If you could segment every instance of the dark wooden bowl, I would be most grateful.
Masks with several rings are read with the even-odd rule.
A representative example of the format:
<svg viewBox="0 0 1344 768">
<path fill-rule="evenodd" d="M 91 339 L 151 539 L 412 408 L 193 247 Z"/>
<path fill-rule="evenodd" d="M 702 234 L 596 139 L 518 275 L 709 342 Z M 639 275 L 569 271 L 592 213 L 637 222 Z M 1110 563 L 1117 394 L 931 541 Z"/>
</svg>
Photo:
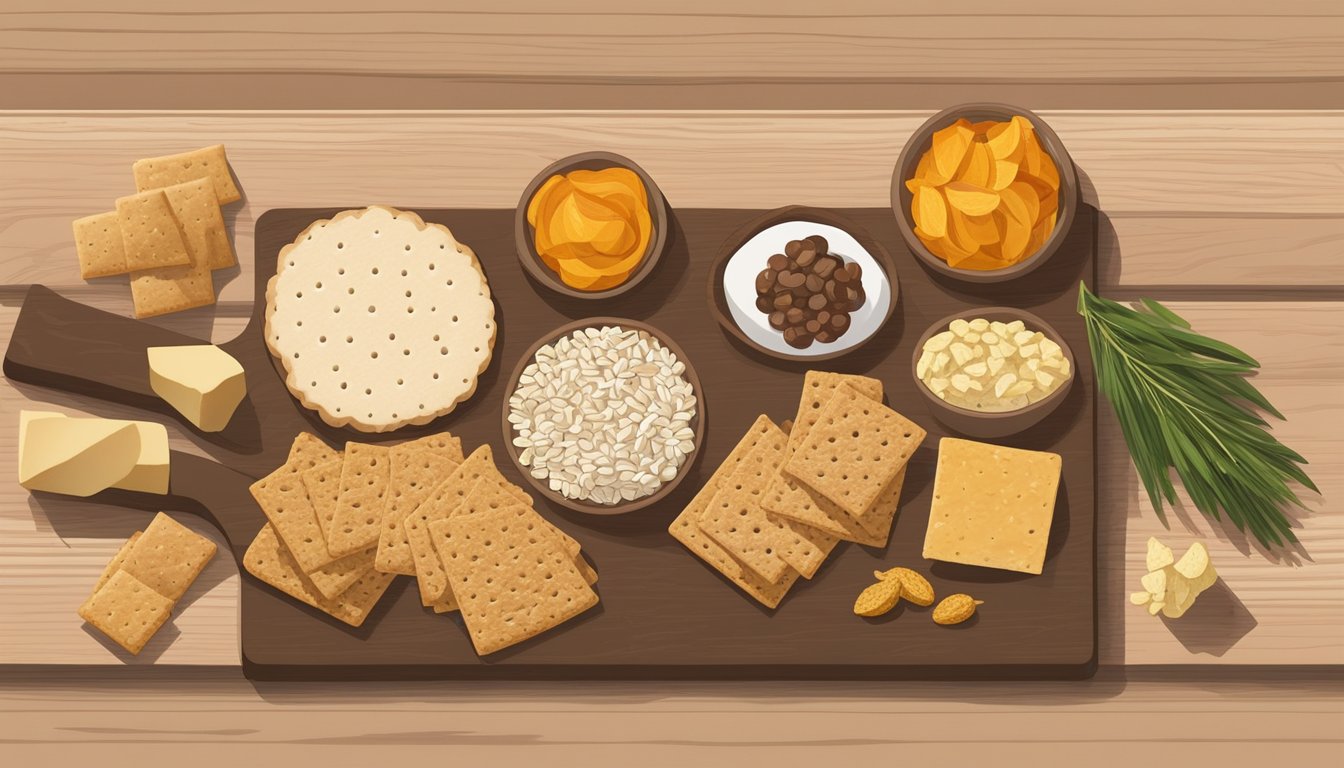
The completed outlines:
<svg viewBox="0 0 1344 768">
<path fill-rule="evenodd" d="M 889 321 L 899 301 L 899 283 L 895 262 L 881 243 L 856 224 L 842 216 L 828 210 L 803 206 L 787 206 L 770 211 L 747 222 L 728 237 L 716 256 L 709 272 L 708 289 L 708 304 L 711 314 L 728 333 L 761 354 L 777 360 L 813 362 L 834 359 L 854 352 L 866 345 Z M 818 355 L 794 354 L 784 353 L 761 346 L 740 328 L 733 318 L 723 286 L 723 276 L 730 259 L 744 244 L 763 230 L 780 223 L 795 220 L 809 220 L 841 229 L 850 234 L 880 265 L 891 289 L 891 302 L 886 313 L 868 336 L 849 348 Z"/>
<path fill-rule="evenodd" d="M 943 318 L 930 326 L 915 344 L 910 371 L 916 390 L 932 404 L 934 417 L 953 429 L 970 436 L 989 438 L 997 438 L 1021 432 L 1033 426 L 1057 408 L 1067 395 L 1077 375 L 1076 361 L 1069 345 L 1053 326 L 1035 314 L 1023 310 L 1004 307 L 970 308 Z M 1039 331 L 1059 345 L 1070 366 L 1070 374 L 1060 387 L 1041 400 L 1014 411 L 998 412 L 981 412 L 953 405 L 936 396 L 916 374 L 916 367 L 926 342 L 934 335 L 948 329 L 948 325 L 957 318 L 967 319 L 984 318 L 991 321 L 1010 322 L 1021 319 L 1029 329 Z"/>
<path fill-rule="evenodd" d="M 681 482 L 689 472 L 698 452 L 703 445 L 705 424 L 705 399 L 698 374 L 684 350 L 666 334 L 650 324 L 632 319 L 609 317 L 592 317 L 562 325 L 534 342 L 519 360 L 511 374 L 502 404 L 502 423 L 506 450 L 525 481 L 540 495 L 556 504 L 581 513 L 597 515 L 619 515 L 649 507 L 669 495 Z M 519 460 L 519 449 L 513 444 L 514 428 L 508 419 L 512 395 L 526 366 L 533 361 L 536 353 L 543 345 L 552 343 L 578 329 L 601 326 L 618 326 L 624 329 L 642 330 L 655 338 L 672 352 L 685 366 L 684 375 L 691 385 L 696 398 L 696 413 L 689 426 L 694 432 L 695 451 L 683 461 L 676 477 L 662 485 L 654 494 L 617 505 L 608 505 L 570 498 L 550 489 L 547 483 L 531 476 L 530 468 L 523 466 Z"/>
<path fill-rule="evenodd" d="M 993 283 L 1009 281 L 1024 276 L 1046 263 L 1060 247 L 1071 228 L 1079 203 L 1079 187 L 1074 163 L 1059 137 L 1040 117 L 1028 110 L 1003 104 L 973 103 L 956 106 L 938 113 L 923 124 L 906 143 L 899 157 L 892 180 L 891 201 L 901 233 L 912 253 L 929 269 L 959 280 L 975 283 Z M 910 212 L 912 195 L 904 183 L 912 177 L 919 160 L 930 149 L 933 133 L 964 117 L 973 122 L 984 120 L 1007 120 L 1019 114 L 1031 122 L 1044 149 L 1054 161 L 1060 176 L 1058 215 L 1054 229 L 1036 253 L 1009 267 L 997 270 L 965 270 L 952 267 L 930 251 L 915 234 Z"/>
<path fill-rule="evenodd" d="M 586 152 L 561 159 L 543 169 L 524 189 L 515 214 L 515 238 L 517 255 L 523 268 L 533 279 L 559 294 L 580 299 L 604 299 L 619 296 L 634 288 L 651 274 L 662 257 L 666 246 L 669 218 L 667 203 L 659 187 L 645 170 L 628 158 L 611 152 Z M 654 233 L 648 243 L 644 257 L 637 269 L 620 285 L 600 291 L 579 290 L 564 284 L 558 275 L 542 261 L 536 250 L 534 229 L 527 221 L 527 208 L 538 188 L 551 176 L 578 170 L 602 170 L 613 167 L 622 167 L 633 171 L 641 180 L 645 188 Z"/>
</svg>

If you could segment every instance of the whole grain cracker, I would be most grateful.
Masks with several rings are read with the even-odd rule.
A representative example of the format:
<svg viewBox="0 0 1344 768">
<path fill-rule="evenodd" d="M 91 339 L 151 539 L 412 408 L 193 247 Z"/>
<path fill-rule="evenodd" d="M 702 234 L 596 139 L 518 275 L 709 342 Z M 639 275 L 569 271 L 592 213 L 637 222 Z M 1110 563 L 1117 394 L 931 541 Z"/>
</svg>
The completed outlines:
<svg viewBox="0 0 1344 768">
<path fill-rule="evenodd" d="M 389 453 L 390 475 L 375 559 L 375 567 L 382 572 L 410 575 L 415 574 L 413 553 L 402 526 L 405 517 L 424 501 L 439 483 L 454 472 L 461 462 L 453 459 L 449 453 L 417 445 L 418 441 L 392 447 Z"/>
<path fill-rule="evenodd" d="M 236 265 L 236 257 L 227 236 L 227 231 L 213 186 L 208 179 L 201 178 L 165 187 L 163 190 L 175 214 L 189 249 L 196 250 L 205 256 L 206 269 L 212 270 L 230 267 Z"/>
<path fill-rule="evenodd" d="M 451 516 L 474 486 L 483 479 L 492 484 L 502 484 L 509 492 L 530 505 L 532 498 L 505 480 L 494 465 L 489 445 L 482 445 L 472 452 L 454 472 L 437 486 L 431 493 L 402 523 L 411 547 L 422 604 L 429 606 L 439 601 L 448 585 L 437 553 L 430 539 L 428 527 L 431 522 Z"/>
<path fill-rule="evenodd" d="M 723 480 L 729 476 L 762 438 L 770 433 L 773 423 L 767 416 L 761 415 L 754 422 L 743 437 L 669 527 L 669 533 L 692 553 L 712 567 L 754 599 L 769 608 L 776 608 L 800 575 L 791 568 L 779 582 L 769 582 L 734 557 L 699 528 L 699 516 L 713 498 Z"/>
<path fill-rule="evenodd" d="M 169 617 L 174 601 L 162 595 L 124 570 L 117 570 L 78 610 L 78 615 L 105 635 L 133 654 L 138 654 Z"/>
<path fill-rule="evenodd" d="M 123 544 L 107 565 L 95 584 L 92 592 L 96 592 L 120 569 L 131 549 L 142 535 L 143 531 L 136 531 Z"/>
<path fill-rule="evenodd" d="M 852 541 L 867 546 L 881 547 L 886 545 L 898 507 L 907 467 L 902 467 L 871 507 L 864 515 L 857 519 L 824 497 L 788 476 L 777 477 L 767 491 L 762 504 L 770 516 L 794 520 L 830 534 L 841 540 Z"/>
<path fill-rule="evenodd" d="M 334 562 L 336 558 L 329 552 L 316 512 L 300 473 L 339 458 L 338 454 L 319 439 L 309 433 L 300 433 L 293 442 L 286 463 L 270 474 L 250 486 L 251 493 L 272 525 L 304 572 L 312 572 Z"/>
<path fill-rule="evenodd" d="M 353 627 L 360 627 L 395 577 L 391 574 L 382 574 L 371 569 L 336 598 L 326 598 L 300 569 L 297 562 L 282 542 L 269 522 L 263 527 L 245 553 L 244 566 L 247 571 L 264 583 Z"/>
<path fill-rule="evenodd" d="M 187 528 L 160 511 L 136 542 L 119 568 L 173 602 L 181 598 L 216 552 L 217 548 L 213 542 Z"/>
<path fill-rule="evenodd" d="M 188 265 L 191 261 L 179 224 L 166 195 L 161 188 L 116 199 L 115 206 L 128 270 L 133 271 Z"/>
<path fill-rule="evenodd" d="M 240 200 L 241 196 L 231 176 L 224 146 L 220 144 L 178 154 L 138 160 L 132 166 L 137 189 L 142 191 L 165 187 L 202 178 L 209 178 L 219 204 L 228 204 Z"/>
<path fill-rule="evenodd" d="M 877 497 L 910 458 L 925 436 L 924 430 L 895 411 L 866 397 L 848 385 L 841 385 L 824 407 L 802 443 L 784 466 L 785 472 L 830 500 L 857 519 L 872 506 Z"/>
<path fill-rule="evenodd" d="M 413 451 L 428 450 L 450 459 L 459 465 L 465 459 L 460 438 L 447 432 L 442 432 L 415 439 L 393 446 L 393 450 Z"/>
<path fill-rule="evenodd" d="M 835 544 L 835 538 L 789 520 L 769 519 L 761 506 L 761 498 L 774 474 L 785 459 L 787 437 L 772 424 L 729 476 L 720 483 L 717 493 L 700 515 L 699 523 L 701 530 L 768 581 L 778 581 L 790 567 L 807 578 L 814 574 Z"/>
<path fill-rule="evenodd" d="M 505 512 L 462 516 L 448 521 L 441 547 L 449 579 L 460 602 L 462 616 L 478 655 L 488 655 L 526 640 L 570 620 L 598 603 L 598 597 L 586 582 L 572 558 L 556 544 L 554 537 L 534 520 Z"/>
<path fill-rule="evenodd" d="M 117 212 L 110 211 L 74 220 L 72 226 L 80 268 L 81 278 L 86 279 L 124 274 L 129 271 Z"/>
<path fill-rule="evenodd" d="M 371 547 L 342 557 L 305 574 L 322 595 L 328 598 L 333 598 L 340 595 L 374 569 L 375 549 Z"/>
<path fill-rule="evenodd" d="M 847 385 L 867 398 L 880 403 L 883 396 L 883 383 L 878 379 L 857 375 L 820 371 L 808 371 L 805 375 L 798 408 L 793 423 L 794 427 L 789 432 L 788 451 L 791 456 L 806 438 L 820 416 L 822 409 L 840 386 Z"/>
<path fill-rule="evenodd" d="M 327 526 L 327 545 L 333 555 L 342 556 L 364 550 L 377 544 L 390 477 L 389 447 L 347 442 L 341 470 L 338 495 Z"/>
</svg>

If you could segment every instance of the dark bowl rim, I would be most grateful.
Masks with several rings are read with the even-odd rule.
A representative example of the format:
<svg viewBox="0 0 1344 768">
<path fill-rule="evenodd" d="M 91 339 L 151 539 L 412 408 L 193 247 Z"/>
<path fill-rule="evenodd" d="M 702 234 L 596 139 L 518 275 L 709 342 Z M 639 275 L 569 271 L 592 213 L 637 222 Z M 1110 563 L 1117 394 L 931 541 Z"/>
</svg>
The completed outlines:
<svg viewBox="0 0 1344 768">
<path fill-rule="evenodd" d="M 902 149 L 893 172 L 891 187 L 891 204 L 901 233 L 909 249 L 921 263 L 940 274 L 970 283 L 999 283 L 1022 277 L 1043 265 L 1059 250 L 1072 226 L 1080 201 L 1076 168 L 1071 156 L 1055 131 L 1040 116 L 1028 109 L 1007 104 L 991 102 L 973 102 L 947 108 L 932 116 L 913 132 Z M 910 193 L 905 187 L 905 182 L 931 143 L 933 133 L 962 117 L 979 117 L 1000 119 L 1018 114 L 1029 120 L 1061 175 L 1059 213 L 1053 231 L 1035 254 L 1009 267 L 991 271 L 963 270 L 952 267 L 927 249 L 914 233 L 909 211 Z"/>
<path fill-rule="evenodd" d="M 856 352 L 872 341 L 886 325 L 894 314 L 900 299 L 900 284 L 895 261 L 882 243 L 864 228 L 848 218 L 829 209 L 800 205 L 790 205 L 764 212 L 745 222 L 725 239 L 711 264 L 708 281 L 708 304 L 711 313 L 719 324 L 735 338 L 759 353 L 772 359 L 790 362 L 817 362 L 831 360 Z M 799 355 L 778 352 L 762 346 L 744 332 L 733 319 L 727 308 L 727 298 L 723 286 L 723 274 L 728 263 L 747 241 L 763 230 L 781 223 L 799 220 L 811 220 L 841 229 L 853 237 L 874 259 L 882 269 L 891 291 L 891 301 L 886 313 L 872 332 L 866 338 L 843 350 L 838 350 L 819 355 Z"/>
<path fill-rule="evenodd" d="M 560 158 L 543 169 L 525 186 L 515 211 L 514 226 L 515 249 L 521 266 L 530 277 L 555 292 L 568 297 L 589 300 L 599 300 L 617 297 L 633 289 L 650 275 L 661 260 L 666 247 L 670 217 L 666 200 L 660 188 L 649 173 L 638 164 L 626 156 L 607 151 L 588 151 Z M 584 291 L 568 286 L 543 262 L 536 251 L 532 226 L 528 223 L 526 213 L 528 205 L 542 183 L 551 176 L 577 169 L 582 165 L 600 163 L 605 167 L 623 167 L 635 173 L 644 185 L 654 231 L 639 267 L 622 284 L 600 291 Z"/>
<path fill-rule="evenodd" d="M 621 515 L 647 508 L 665 498 L 675 490 L 690 472 L 699 452 L 703 450 L 706 416 L 705 398 L 700 378 L 684 349 L 664 331 L 645 321 L 609 316 L 597 316 L 567 322 L 544 334 L 531 344 L 515 365 L 509 377 L 501 409 L 501 413 L 505 450 L 527 484 L 549 501 L 579 513 L 603 516 Z M 617 505 L 596 504 L 576 499 L 570 499 L 550 489 L 548 485 L 532 476 L 529 469 L 519 462 L 519 449 L 512 443 L 516 432 L 509 420 L 511 396 L 517 387 L 523 371 L 543 345 L 554 342 L 576 330 L 603 326 L 619 326 L 626 329 L 640 330 L 650 334 L 671 351 L 685 366 L 684 376 L 691 385 L 696 398 L 696 413 L 691 426 L 694 432 L 695 449 L 683 462 L 676 477 L 666 482 L 653 494 Z"/>
<path fill-rule="evenodd" d="M 986 307 L 976 307 L 951 314 L 931 324 L 916 341 L 910 367 L 910 374 L 918 391 L 928 400 L 940 408 L 952 414 L 988 421 L 1019 419 L 1031 415 L 1044 416 L 1058 407 L 1070 390 L 1077 375 L 1077 363 L 1070 345 L 1052 324 L 1030 311 L 1017 308 L 1001 306 Z M 976 411 L 951 404 L 935 395 L 917 375 L 917 366 L 925 344 L 932 336 L 945 330 L 953 320 L 983 318 L 993 321 L 992 315 L 1010 315 L 1043 333 L 1047 338 L 1059 344 L 1070 366 L 1070 374 L 1061 386 L 1042 399 L 1021 408 L 1009 411 L 995 412 Z"/>
</svg>

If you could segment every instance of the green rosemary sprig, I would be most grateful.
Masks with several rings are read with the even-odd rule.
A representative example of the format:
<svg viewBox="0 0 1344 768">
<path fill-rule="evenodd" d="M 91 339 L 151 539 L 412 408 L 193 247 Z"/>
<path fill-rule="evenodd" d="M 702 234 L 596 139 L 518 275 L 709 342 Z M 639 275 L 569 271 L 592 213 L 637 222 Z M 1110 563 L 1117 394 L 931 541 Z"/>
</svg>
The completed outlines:
<svg viewBox="0 0 1344 768">
<path fill-rule="evenodd" d="M 1303 506 L 1288 481 L 1318 490 L 1300 466 L 1308 463 L 1298 454 L 1283 445 L 1266 430 L 1267 422 L 1251 407 L 1284 418 L 1245 377 L 1259 368 L 1258 362 L 1238 349 L 1192 331 L 1190 324 L 1160 303 L 1145 299 L 1139 310 L 1096 296 L 1080 283 L 1078 311 L 1084 317 L 1099 388 L 1113 406 L 1134 464 L 1158 515 L 1165 521 L 1162 500 L 1174 505 L 1177 497 L 1168 470 L 1174 467 L 1194 504 L 1203 514 L 1219 521 L 1223 512 L 1239 531 L 1248 531 L 1265 547 L 1296 541 L 1285 505 Z"/>
</svg>

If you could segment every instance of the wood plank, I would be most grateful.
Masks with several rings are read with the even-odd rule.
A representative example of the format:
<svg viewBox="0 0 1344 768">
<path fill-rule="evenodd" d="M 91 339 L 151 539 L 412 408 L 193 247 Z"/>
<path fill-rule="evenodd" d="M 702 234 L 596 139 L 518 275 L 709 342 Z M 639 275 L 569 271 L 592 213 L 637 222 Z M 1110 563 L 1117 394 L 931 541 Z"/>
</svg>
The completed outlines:
<svg viewBox="0 0 1344 768">
<path fill-rule="evenodd" d="M 1327 512 L 1326 500 L 1344 496 L 1344 439 L 1334 427 L 1344 421 L 1344 409 L 1336 397 L 1344 378 L 1344 345 L 1331 330 L 1344 322 L 1344 304 L 1328 302 L 1170 302 L 1198 329 L 1244 348 L 1265 366 L 1257 384 L 1289 417 L 1275 432 L 1312 462 L 1310 471 L 1323 493 L 1306 496 L 1301 563 L 1273 563 L 1204 525 L 1192 511 L 1191 531 L 1176 517 L 1172 533 L 1163 528 L 1147 505 L 1111 417 L 1102 413 L 1099 454 L 1101 663 L 1106 664 L 1344 664 L 1344 591 L 1344 520 Z M 142 513 L 90 506 L 57 497 L 33 498 L 12 480 L 0 482 L 0 614 L 18 617 L 0 626 L 0 663 L 118 665 L 125 661 L 82 630 L 73 609 L 121 540 L 148 518 Z M 1224 582 L 1184 619 L 1168 624 L 1126 604 L 1127 593 L 1137 589 L 1146 538 L 1156 534 L 1175 546 L 1199 538 L 1209 545 Z M 202 595 L 174 622 L 181 634 L 163 639 L 158 664 L 237 664 L 237 583 L 233 565 L 220 557 L 201 583 Z M 34 389 L 16 390 L 7 380 L 0 388 L 0 421 L 15 422 L 17 410 L 54 401 L 58 408 L 115 417 L 144 417 L 131 409 L 88 403 Z M 17 445 L 14 430 L 0 430 L 0 474 L 14 478 Z M 18 309 L 0 306 L 4 343 Z M 176 447 L 193 445 L 169 423 Z M 230 337 L 239 330 L 237 319 L 218 331 Z"/>
<path fill-rule="evenodd" d="M 216 275 L 223 308 L 186 313 L 191 318 L 233 313 L 252 300 L 251 253 L 254 219 L 269 207 L 383 202 L 401 205 L 513 206 L 531 174 L 557 156 L 598 146 L 629 153 L 653 173 L 674 206 L 881 205 L 889 199 L 890 172 L 907 136 L 928 116 L 928 112 L 776 113 L 444 112 L 418 113 L 10 113 L 0 113 L 0 176 L 10 181 L 0 192 L 0 286 L 45 282 L 102 308 L 130 314 L 130 299 L 123 279 L 108 278 L 86 284 L 77 279 L 69 226 L 74 218 L 106 209 L 131 187 L 129 166 L 136 158 L 224 141 L 247 198 L 227 211 L 243 267 Z M 1103 209 L 1117 222 L 1123 261 L 1115 285 L 1238 284 L 1247 279 L 1283 286 L 1321 284 L 1321 267 L 1344 234 L 1344 179 L 1333 165 L 1344 139 L 1344 112 L 1257 112 L 1046 112 L 1088 178 Z M 1276 255 L 1258 261 L 1257 248 Z"/>
<path fill-rule="evenodd" d="M 580 689 L 508 684 L 388 684 L 254 685 L 235 678 L 193 675 L 180 679 L 71 680 L 48 673 L 9 683 L 0 690 L 0 740 L 15 757 L 95 758 L 99 764 L 119 764 L 152 749 L 157 760 L 202 761 L 202 742 L 208 742 L 209 763 L 253 759 L 260 748 L 272 759 L 300 758 L 322 744 L 324 765 L 361 765 L 384 758 L 390 746 L 448 749 L 469 764 L 516 765 L 544 760 L 552 764 L 677 766 L 726 756 L 790 766 L 824 753 L 829 760 L 880 761 L 894 755 L 942 765 L 951 748 L 963 764 L 1039 765 L 1042 748 L 1049 750 L 1051 764 L 1138 765 L 1160 753 L 1165 760 L 1242 765 L 1280 760 L 1286 748 L 1301 765 L 1324 765 L 1339 754 L 1338 716 L 1344 701 L 1336 681 L 1221 682 L 1129 681 L 1111 675 L 1081 683 L 972 685 L 955 683 L 886 685 L 797 683 L 713 685 L 680 683 L 590 684 Z M 1250 718 L 1253 727 L 1229 731 Z"/>
<path fill-rule="evenodd" d="M 795 10 L 700 0 L 665 10 L 639 8 L 611 0 L 593 0 L 558 11 L 548 3 L 456 3 L 450 12 L 426 0 L 398 4 L 395 12 L 343 0 L 328 3 L 321 13 L 308 13 L 302 4 L 249 0 L 219 11 L 158 13 L 163 3 L 141 0 L 108 12 L 101 2 L 10 2 L 0 20 L 0 69 L 16 72 L 151 71 L 338 72 L 524 78 L 628 78 L 793 79 L 898 77 L 915 80 L 1090 80 L 1254 77 L 1296 79 L 1344 76 L 1344 29 L 1330 22 L 1339 9 L 1312 1 L 1236 13 L 1213 2 L 1139 3 L 1134 7 L 1087 10 L 1057 0 L 1019 11 L 985 0 L 934 13 L 910 14 L 871 0 Z M 824 50 L 825 56 L 798 56 L 798 50 Z"/>
</svg>

